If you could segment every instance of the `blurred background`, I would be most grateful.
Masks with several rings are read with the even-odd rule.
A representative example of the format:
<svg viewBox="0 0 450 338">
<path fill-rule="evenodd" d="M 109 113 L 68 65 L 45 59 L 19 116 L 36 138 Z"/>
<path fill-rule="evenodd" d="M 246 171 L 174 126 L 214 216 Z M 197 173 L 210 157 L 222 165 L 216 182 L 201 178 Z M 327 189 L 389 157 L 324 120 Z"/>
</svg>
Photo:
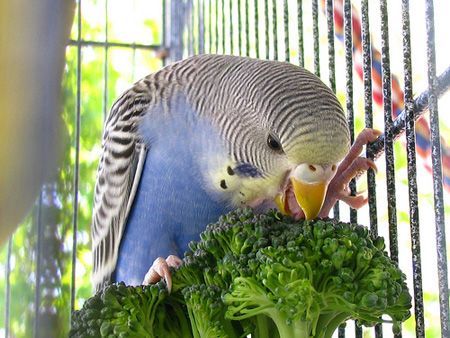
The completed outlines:
<svg viewBox="0 0 450 338">
<path fill-rule="evenodd" d="M 58 142 L 63 150 L 56 172 L 46 179 L 39 194 L 30 196 L 35 202 L 15 232 L 0 248 L 0 337 L 67 337 L 71 310 L 79 308 L 92 293 L 90 281 L 91 267 L 90 223 L 95 179 L 100 151 L 103 122 L 114 100 L 135 81 L 175 60 L 199 53 L 239 54 L 254 57 L 284 60 L 303 65 L 320 76 L 327 85 L 334 86 L 342 105 L 346 107 L 348 96 L 346 77 L 345 48 L 336 23 L 334 43 L 334 67 L 329 61 L 329 36 L 325 2 L 314 0 L 285 1 L 265 0 L 128 0 L 78 0 L 69 40 L 65 52 L 60 110 L 62 125 Z M 375 197 L 370 213 L 368 205 L 357 212 L 357 223 L 373 226 L 375 212 L 378 233 L 385 237 L 389 248 L 390 229 L 395 226 L 397 232 L 399 266 L 407 273 L 412 294 L 414 280 L 412 258 L 406 145 L 404 134 L 394 144 L 395 188 L 394 195 L 396 203 L 395 214 L 389 218 L 388 194 L 385 159 L 382 155 L 377 162 L 379 168 L 375 183 L 368 187 L 366 175 L 357 182 L 358 190 L 368 190 Z M 442 337 L 439 298 L 438 271 L 443 265 L 438 265 L 435 208 L 430 152 L 418 149 L 417 163 L 419 224 L 422 268 L 425 337 Z M 410 6 L 412 29 L 411 41 L 412 49 L 413 92 L 415 97 L 428 88 L 427 37 L 425 14 L 427 1 L 412 1 Z M 387 4 L 389 19 L 390 67 L 400 87 L 404 87 L 404 72 L 402 42 L 402 1 L 390 0 Z M 435 22 L 436 72 L 438 76 L 450 66 L 450 51 L 448 44 L 450 4 L 448 0 L 435 0 L 434 5 Z M 357 135 L 367 123 L 363 81 L 358 75 L 358 57 L 354 55 L 353 96 L 354 131 Z M 369 0 L 372 49 L 382 51 L 380 1 Z M 450 94 L 444 93 L 438 99 L 439 125 L 442 143 L 450 139 Z M 385 131 L 383 107 L 375 98 L 372 105 L 374 127 Z M 448 232 L 450 212 L 448 185 L 444 185 L 442 200 L 445 217 L 439 221 L 441 227 Z M 360 333 L 348 322 L 345 337 L 375 337 L 374 328 L 364 328 Z M 404 324 L 403 337 L 416 337 L 416 323 L 414 315 Z M 340 205 L 340 219 L 350 220 L 350 212 L 348 206 Z M 352 1 L 354 15 L 361 17 L 361 1 Z M 444 254 L 448 256 L 450 246 L 444 231 Z M 385 325 L 385 337 L 391 336 L 389 325 Z M 343 2 L 335 0 L 334 7 Z"/>
</svg>

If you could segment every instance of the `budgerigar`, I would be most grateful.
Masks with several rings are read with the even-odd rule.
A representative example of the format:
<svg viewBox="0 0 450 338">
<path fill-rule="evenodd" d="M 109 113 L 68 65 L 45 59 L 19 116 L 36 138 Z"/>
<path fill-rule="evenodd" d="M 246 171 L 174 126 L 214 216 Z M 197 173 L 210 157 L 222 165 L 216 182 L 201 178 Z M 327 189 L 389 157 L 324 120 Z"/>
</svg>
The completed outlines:
<svg viewBox="0 0 450 338">
<path fill-rule="evenodd" d="M 201 55 L 172 64 L 138 81 L 115 102 L 105 125 L 102 145 L 103 149 L 97 177 L 92 231 L 94 256 L 93 282 L 97 289 L 110 280 L 136 284 L 155 281 L 162 277 L 168 278 L 168 265 L 177 266 L 190 241 L 196 239 L 208 223 L 216 221 L 221 214 L 240 206 L 248 206 L 260 210 L 277 206 L 283 212 L 298 218 L 305 217 L 326 216 L 336 201 L 340 199 L 357 208 L 366 201 L 363 196 L 350 196 L 347 187 L 349 181 L 359 171 L 374 167 L 373 161 L 359 157 L 363 145 L 376 138 L 377 132 L 370 130 L 363 131 L 349 152 L 350 140 L 346 117 L 333 92 L 314 75 L 306 70 L 288 63 L 231 56 Z"/>
</svg>

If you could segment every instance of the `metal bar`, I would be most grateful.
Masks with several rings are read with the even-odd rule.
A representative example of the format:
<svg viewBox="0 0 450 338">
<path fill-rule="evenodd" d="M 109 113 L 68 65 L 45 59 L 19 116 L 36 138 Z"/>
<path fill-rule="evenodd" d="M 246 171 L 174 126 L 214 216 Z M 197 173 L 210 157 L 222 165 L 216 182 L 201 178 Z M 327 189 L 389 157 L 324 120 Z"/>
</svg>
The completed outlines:
<svg viewBox="0 0 450 338">
<path fill-rule="evenodd" d="M 185 2 L 179 2 L 171 1 L 171 27 L 173 28 L 171 31 L 171 37 L 170 52 L 171 62 L 177 61 L 182 59 L 185 50 L 185 46 L 183 37 L 185 29 L 186 23 L 186 14 L 185 16 L 186 7 Z"/>
<path fill-rule="evenodd" d="M 249 0 L 245 0 L 245 4 L 244 2 L 245 8 L 245 26 L 246 44 L 246 55 L 247 57 L 250 56 L 250 44 L 249 21 Z"/>
<path fill-rule="evenodd" d="M 135 80 L 136 62 L 136 50 L 134 47 L 132 50 L 132 70 L 131 75 L 130 82 L 134 82 Z M 133 0 L 132 2 L 133 16 L 135 16 L 136 10 L 136 0 Z M 135 24 L 137 23 L 133 22 L 134 25 L 137 25 Z M 133 42 L 135 42 L 134 40 Z"/>
<path fill-rule="evenodd" d="M 215 0 L 214 5 L 215 3 L 215 51 L 216 55 L 218 53 L 219 43 L 219 11 L 218 6 L 219 8 L 218 1 L 220 0 Z"/>
<path fill-rule="evenodd" d="M 7 250 L 6 272 L 6 276 L 5 305 L 5 316 L 4 321 L 5 321 L 4 325 L 5 329 L 5 338 L 10 337 L 10 322 L 11 300 L 11 262 L 12 250 L 13 236 L 12 234 L 8 241 Z"/>
<path fill-rule="evenodd" d="M 221 6 L 222 14 L 222 53 L 225 54 L 226 54 L 226 42 L 225 35 L 226 37 L 225 26 L 225 0 L 222 0 L 222 8 Z"/>
<path fill-rule="evenodd" d="M 398 247 L 397 224 L 395 172 L 395 164 L 393 144 L 392 121 L 391 79 L 389 48 L 388 17 L 387 6 L 386 0 L 380 0 L 381 26 L 381 41 L 382 45 L 381 50 L 382 75 L 383 93 L 383 99 L 385 134 L 385 143 L 384 147 L 385 151 L 386 177 L 388 210 L 389 230 L 390 254 L 391 259 L 398 263 Z"/>
<path fill-rule="evenodd" d="M 204 54 L 205 52 L 205 19 L 204 15 L 205 11 L 205 1 L 207 0 L 198 0 L 198 13 L 199 23 L 198 27 L 199 31 L 198 30 L 199 38 L 199 54 Z"/>
<path fill-rule="evenodd" d="M 289 28 L 289 13 L 288 0 L 284 0 L 283 12 L 284 30 L 285 53 L 285 61 L 290 62 L 290 49 Z"/>
<path fill-rule="evenodd" d="M 254 7 L 255 31 L 255 46 L 256 58 L 260 58 L 259 47 L 259 12 L 258 0 L 254 0 Z"/>
<path fill-rule="evenodd" d="M 272 2 L 272 22 L 273 36 L 274 54 L 274 58 L 275 60 L 279 60 L 278 52 L 278 48 L 277 29 L 277 2 L 278 1 L 274 0 Z"/>
<path fill-rule="evenodd" d="M 320 76 L 320 61 L 319 56 L 320 58 L 319 43 L 319 37 L 318 16 L 318 1 L 316 0 L 312 0 L 312 7 L 313 29 L 314 51 L 314 72 L 319 78 Z"/>
<path fill-rule="evenodd" d="M 33 337 L 38 337 L 39 323 L 39 312 L 41 301 L 41 280 L 42 250 L 43 235 L 42 214 L 42 195 L 45 188 L 41 188 L 41 189 L 37 203 L 37 215 L 35 215 L 36 223 L 36 234 L 37 238 L 36 245 L 36 262 L 35 291 L 34 310 L 35 316 Z"/>
<path fill-rule="evenodd" d="M 101 47 L 105 48 L 107 47 L 132 48 L 136 49 L 155 50 L 159 50 L 164 46 L 160 45 L 150 45 L 134 43 L 108 42 L 97 41 L 87 40 L 76 40 L 70 39 L 67 45 L 86 47 Z"/>
<path fill-rule="evenodd" d="M 380 0 L 381 28 L 381 52 L 382 74 L 383 98 L 384 118 L 385 146 L 386 184 L 389 231 L 389 246 L 391 259 L 398 264 L 398 242 L 396 196 L 395 173 L 395 165 L 392 130 L 392 111 L 391 88 L 391 74 L 390 67 L 388 21 L 387 5 L 386 0 Z M 375 326 L 375 337 L 379 338 L 383 336 L 382 331 L 382 326 L 379 324 Z M 401 338 L 401 332 L 394 335 Z"/>
<path fill-rule="evenodd" d="M 264 16 L 265 22 L 265 43 L 266 59 L 269 59 L 270 57 L 270 47 L 269 28 L 269 11 L 268 0 L 265 0 Z"/>
<path fill-rule="evenodd" d="M 329 75 L 329 81 L 330 87 L 336 94 L 336 87 L 335 64 L 335 57 L 334 34 L 334 21 L 333 8 L 334 10 L 333 0 L 326 0 L 326 13 L 327 23 L 328 53 Z"/>
<path fill-rule="evenodd" d="M 427 0 L 425 11 L 426 16 L 427 48 L 428 83 L 431 139 L 431 153 L 432 165 L 435 218 L 436 236 L 437 257 L 439 288 L 439 294 L 441 329 L 441 337 L 450 337 L 449 320 L 449 305 L 448 274 L 445 227 L 444 202 L 443 195 L 441 146 L 440 139 L 438 105 L 436 91 L 436 66 L 434 20 L 434 9 L 433 0 Z"/>
<path fill-rule="evenodd" d="M 366 128 L 373 128 L 372 96 L 372 76 L 371 69 L 372 65 L 370 36 L 369 17 L 369 7 L 368 0 L 361 0 L 362 41 L 363 57 L 363 71 L 364 93 L 365 119 L 365 124 Z M 370 222 L 370 231 L 374 237 L 378 234 L 377 214 L 376 195 L 376 187 L 375 174 L 373 170 L 369 169 L 367 173 L 368 198 Z M 373 158 L 370 147 L 366 147 L 366 156 L 369 158 Z M 362 330 L 360 330 L 355 332 L 356 337 L 358 338 L 362 337 Z M 379 329 L 376 329 L 376 334 L 379 334 Z"/>
<path fill-rule="evenodd" d="M 372 81 L 371 68 L 372 64 L 370 39 L 369 16 L 368 0 L 361 0 L 361 7 L 362 29 L 363 64 L 364 99 L 365 113 L 365 126 L 368 128 L 373 128 L 372 103 Z M 369 169 L 367 173 L 368 197 L 370 221 L 370 228 L 373 235 L 377 235 L 378 231 L 377 221 L 376 200 L 376 189 L 375 174 L 373 170 Z M 369 158 L 373 158 L 373 154 L 370 147 L 367 147 L 366 152 L 366 156 Z"/>
<path fill-rule="evenodd" d="M 74 196 L 73 205 L 73 217 L 72 221 L 73 225 L 72 252 L 72 263 L 71 286 L 71 312 L 73 312 L 75 308 L 76 277 L 77 244 L 78 222 L 78 199 L 79 177 L 79 165 L 80 143 L 80 131 L 81 125 L 80 121 L 81 111 L 81 59 L 82 55 L 81 50 L 81 44 L 78 44 L 77 53 L 77 82 L 76 86 L 77 90 L 76 97 L 76 110 L 75 133 L 75 149 L 74 184 L 73 192 Z M 78 41 L 81 41 L 81 30 L 82 26 L 81 21 L 81 8 L 82 0 L 78 0 Z"/>
<path fill-rule="evenodd" d="M 353 93 L 353 48 L 352 41 L 353 43 L 352 30 L 352 9 L 351 0 L 344 0 L 344 44 L 345 52 L 346 74 L 346 103 L 347 119 L 350 132 L 350 140 L 352 145 L 355 139 L 354 134 L 355 134 L 354 129 L 355 122 L 354 121 L 354 110 L 353 106 L 354 102 Z M 357 210 L 350 207 L 350 222 L 357 223 Z M 349 185 L 351 195 L 356 195 L 356 180 L 352 179 Z M 338 329 L 338 338 L 345 338 L 345 324 L 341 324 Z"/>
<path fill-rule="evenodd" d="M 409 0 L 402 0 L 402 21 L 403 43 L 404 87 L 404 97 L 406 117 L 407 166 L 408 170 L 409 213 L 411 237 L 412 263 L 413 277 L 414 302 L 415 326 L 416 338 L 425 338 L 424 313 L 424 309 L 422 283 L 422 272 L 421 257 L 418 197 L 417 184 L 416 156 L 414 120 L 414 105 L 413 94 L 411 40 L 409 6 Z"/>
<path fill-rule="evenodd" d="M 334 7 L 333 0 L 326 0 L 326 9 L 327 29 L 328 51 L 329 80 L 330 87 L 335 94 L 336 92 L 336 87 L 335 64 L 335 57 L 334 34 Z M 339 219 L 340 217 L 339 202 L 336 202 L 333 208 L 333 217 Z"/>
<path fill-rule="evenodd" d="M 167 10 L 166 5 L 167 7 L 167 2 L 166 0 L 162 0 L 162 36 L 161 41 L 163 48 L 163 49 L 167 49 L 167 30 L 168 32 L 167 25 Z M 163 53 L 164 55 L 162 59 L 163 66 L 166 66 L 167 62 L 167 53 Z"/>
<path fill-rule="evenodd" d="M 344 43 L 345 49 L 346 71 L 346 106 L 347 116 L 350 133 L 350 140 L 352 145 L 354 142 L 354 111 L 353 106 L 354 102 L 353 97 L 353 47 L 352 43 L 353 39 L 352 34 L 352 9 L 351 0 L 344 0 Z M 350 221 L 353 223 L 357 223 L 357 210 L 350 207 Z M 349 185 L 350 189 L 351 195 L 356 195 L 356 180 L 352 179 Z"/>
<path fill-rule="evenodd" d="M 233 4 L 233 0 L 229 0 L 230 19 L 230 27 L 229 25 L 230 33 L 230 54 L 234 54 L 234 34 L 233 29 L 234 21 Z"/>
<path fill-rule="evenodd" d="M 422 116 L 429 108 L 429 104 L 430 90 L 426 90 L 419 95 L 417 97 L 414 101 L 414 105 L 413 109 L 414 113 L 414 120 L 416 120 Z M 450 89 L 450 66 L 436 79 L 435 91 L 435 95 L 440 96 Z M 401 136 L 405 130 L 406 112 L 404 109 L 393 122 L 393 136 L 394 140 Z M 384 143 L 385 135 L 383 134 L 377 138 L 377 140 L 370 144 L 369 147 L 374 159 L 377 159 L 382 153 L 384 149 Z"/>
<path fill-rule="evenodd" d="M 238 0 L 237 4 L 238 8 L 238 16 L 237 14 L 238 22 L 238 52 L 241 57 L 242 53 L 242 36 L 241 17 L 241 0 Z"/>
<path fill-rule="evenodd" d="M 188 56 L 192 56 L 194 53 L 194 46 L 193 27 L 194 26 L 193 19 L 194 21 L 193 14 L 193 9 L 192 11 L 193 2 L 192 0 L 188 0 L 186 4 L 186 11 L 184 15 L 187 17 L 187 50 Z"/>
<path fill-rule="evenodd" d="M 105 121 L 107 116 L 108 108 L 108 46 L 107 44 L 109 39 L 108 32 L 108 0 L 105 0 L 105 37 L 104 56 L 104 85 L 103 106 L 103 121 Z M 163 27 L 165 26 L 164 24 Z"/>
<path fill-rule="evenodd" d="M 297 3 L 297 14 L 298 42 L 298 46 L 299 62 L 299 66 L 304 67 L 304 57 L 303 28 L 303 15 L 302 4 L 302 0 L 298 0 Z"/>
<path fill-rule="evenodd" d="M 208 3 L 208 52 L 211 53 L 212 53 L 212 0 L 209 0 Z"/>
</svg>

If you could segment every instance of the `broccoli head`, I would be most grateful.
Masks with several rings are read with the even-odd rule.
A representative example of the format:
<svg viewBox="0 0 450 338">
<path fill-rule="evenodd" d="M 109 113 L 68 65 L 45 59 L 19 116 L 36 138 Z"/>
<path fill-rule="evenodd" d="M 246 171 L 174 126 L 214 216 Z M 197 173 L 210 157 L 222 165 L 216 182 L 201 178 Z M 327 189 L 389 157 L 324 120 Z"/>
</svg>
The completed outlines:
<svg viewBox="0 0 450 338">
<path fill-rule="evenodd" d="M 187 314 L 175 297 L 168 297 L 168 292 L 164 283 L 160 282 L 154 285 L 144 286 L 127 286 L 123 283 L 111 284 L 107 286 L 85 302 L 82 309 L 75 311 L 72 316 L 72 325 L 69 337 L 90 337 L 94 338 L 103 337 L 158 337 L 177 338 L 181 334 L 185 337 L 192 337 Z M 171 321 L 166 320 L 170 315 Z"/>
<path fill-rule="evenodd" d="M 383 322 L 392 322 L 394 332 L 400 331 L 400 324 L 410 316 L 411 298 L 406 285 L 406 277 L 386 253 L 383 238 L 373 237 L 365 227 L 330 219 L 306 221 L 296 221 L 273 210 L 257 215 L 250 209 L 239 209 L 221 217 L 218 222 L 208 225 L 198 241 L 190 243 L 181 267 L 172 273 L 172 294 L 168 293 L 163 282 L 147 287 L 128 287 L 122 284 L 111 285 L 85 303 L 84 308 L 73 315 L 71 337 L 121 336 L 126 337 L 192 337 L 196 338 L 223 337 L 245 337 L 250 334 L 254 338 L 277 337 L 283 338 L 300 337 L 330 338 L 339 325 L 349 319 L 357 320 L 361 325 L 371 326 Z"/>
</svg>

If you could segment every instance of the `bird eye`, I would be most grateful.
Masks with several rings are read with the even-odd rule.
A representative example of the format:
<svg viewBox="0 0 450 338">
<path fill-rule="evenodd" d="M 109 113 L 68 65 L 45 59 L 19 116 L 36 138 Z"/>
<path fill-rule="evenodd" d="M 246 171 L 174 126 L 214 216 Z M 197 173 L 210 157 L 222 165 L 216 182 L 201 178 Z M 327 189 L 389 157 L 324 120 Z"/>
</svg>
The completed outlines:
<svg viewBox="0 0 450 338">
<path fill-rule="evenodd" d="M 267 143 L 270 148 L 275 151 L 281 151 L 282 149 L 280 142 L 275 139 L 272 135 L 269 135 L 267 139 Z"/>
</svg>

